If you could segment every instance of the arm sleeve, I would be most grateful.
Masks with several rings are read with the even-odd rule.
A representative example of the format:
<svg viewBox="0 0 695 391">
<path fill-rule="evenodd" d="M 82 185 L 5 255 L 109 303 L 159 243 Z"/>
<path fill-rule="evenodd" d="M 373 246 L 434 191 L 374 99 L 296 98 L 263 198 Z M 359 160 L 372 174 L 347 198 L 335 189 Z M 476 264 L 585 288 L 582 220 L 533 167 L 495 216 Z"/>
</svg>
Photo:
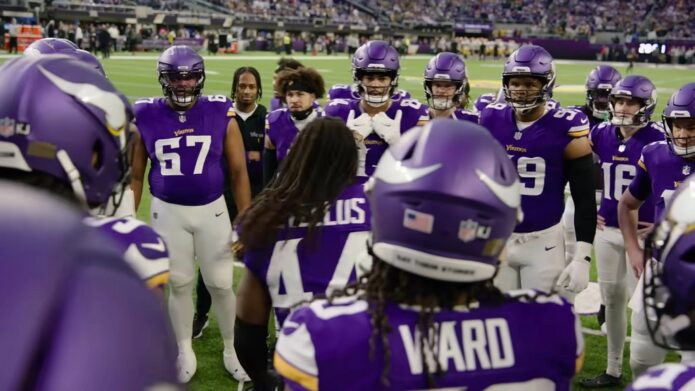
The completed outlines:
<svg viewBox="0 0 695 391">
<path fill-rule="evenodd" d="M 278 162 L 276 152 L 275 150 L 264 149 L 262 158 L 263 162 L 263 182 L 264 186 L 265 186 L 274 179 L 278 166 Z"/>
<path fill-rule="evenodd" d="M 575 204 L 575 210 L 574 223 L 577 241 L 581 241 L 589 243 L 593 243 L 596 229 L 597 209 L 596 209 L 593 159 L 591 153 L 582 157 L 565 162 L 567 170 L 572 198 Z"/>
</svg>

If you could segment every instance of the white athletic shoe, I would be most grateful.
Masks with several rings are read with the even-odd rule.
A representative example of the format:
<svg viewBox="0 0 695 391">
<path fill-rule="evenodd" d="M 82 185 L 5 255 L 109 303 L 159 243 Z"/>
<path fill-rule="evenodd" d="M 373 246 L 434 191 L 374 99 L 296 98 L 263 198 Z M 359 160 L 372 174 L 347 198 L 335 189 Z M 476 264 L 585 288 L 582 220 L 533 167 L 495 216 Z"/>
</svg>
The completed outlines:
<svg viewBox="0 0 695 391">
<path fill-rule="evenodd" d="M 225 369 L 231 374 L 233 378 L 240 382 L 249 382 L 250 379 L 239 362 L 236 353 L 234 349 L 229 349 L 225 348 L 223 352 L 223 360 Z"/>
<path fill-rule="evenodd" d="M 185 349 L 179 349 L 179 353 L 177 358 L 177 362 L 178 378 L 181 383 L 188 383 L 194 375 L 197 369 L 197 360 L 194 352 L 190 347 Z"/>
</svg>

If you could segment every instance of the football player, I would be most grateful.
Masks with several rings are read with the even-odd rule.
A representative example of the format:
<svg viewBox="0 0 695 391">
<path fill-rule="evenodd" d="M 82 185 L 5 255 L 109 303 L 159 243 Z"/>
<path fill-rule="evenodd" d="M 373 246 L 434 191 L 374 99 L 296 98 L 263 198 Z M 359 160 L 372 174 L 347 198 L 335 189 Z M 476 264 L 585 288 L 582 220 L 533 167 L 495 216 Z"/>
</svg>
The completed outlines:
<svg viewBox="0 0 695 391">
<path fill-rule="evenodd" d="M 133 190 L 127 185 L 125 189 L 120 195 L 117 203 L 110 202 L 90 212 L 97 217 L 85 219 L 85 223 L 98 228 L 111 237 L 119 244 L 128 262 L 156 294 L 162 295 L 164 286 L 168 280 L 169 272 L 169 257 L 166 245 L 158 233 L 144 223 L 135 218 Z M 41 56 L 53 54 L 63 54 L 76 58 L 104 75 L 104 71 L 98 59 L 88 52 L 78 49 L 76 45 L 69 40 L 56 38 L 45 38 L 34 42 L 25 50 L 24 55 L 29 56 Z M 137 137 L 136 133 L 128 133 L 130 137 Z M 103 216 L 116 216 L 106 218 Z"/>
<path fill-rule="evenodd" d="M 317 99 L 322 98 L 325 93 L 325 87 L 323 78 L 314 68 L 301 68 L 297 70 L 282 73 L 276 82 L 277 87 L 280 91 L 287 106 L 270 112 L 266 119 L 266 130 L 263 160 L 263 177 L 265 183 L 269 183 L 276 175 L 278 165 L 287 155 L 298 133 L 316 118 L 324 116 L 324 112 L 317 105 Z"/>
<path fill-rule="evenodd" d="M 652 343 L 644 320 L 645 316 L 641 297 L 643 279 L 644 254 L 639 244 L 638 221 L 637 211 L 649 196 L 655 197 L 654 217 L 660 218 L 665 208 L 666 203 L 680 184 L 695 170 L 695 82 L 682 87 L 671 96 L 663 112 L 663 125 L 666 132 L 666 141 L 655 142 L 644 147 L 638 163 L 639 167 L 635 177 L 621 198 L 618 207 L 619 224 L 632 271 L 640 280 L 631 301 L 632 315 L 631 320 L 632 330 L 630 346 L 630 364 L 634 375 L 639 375 L 648 368 L 662 363 L 666 352 Z M 637 116 L 644 115 L 641 111 Z"/>
<path fill-rule="evenodd" d="M 448 52 L 442 52 L 431 58 L 425 68 L 423 85 L 429 108 L 428 112 L 431 118 L 449 117 L 459 120 L 463 120 L 478 123 L 478 115 L 465 110 L 469 97 L 470 88 L 465 64 L 462 58 L 457 54 Z"/>
<path fill-rule="evenodd" d="M 581 106 L 569 106 L 568 108 L 581 111 L 587 116 L 591 128 L 609 119 L 609 96 L 612 89 L 621 78 L 620 73 L 612 67 L 607 65 L 599 65 L 588 73 L 585 85 L 586 89 L 586 104 Z M 570 262 L 573 257 L 576 244 L 576 238 L 574 228 L 574 204 L 570 196 L 570 191 L 567 186 L 565 190 L 566 198 L 565 209 L 562 220 L 565 238 L 566 261 Z M 601 202 L 603 183 L 601 169 L 594 154 L 594 164 L 597 204 Z M 602 331 L 606 332 L 605 319 L 605 306 L 601 304 L 597 318 Z"/>
<path fill-rule="evenodd" d="M 285 72 L 296 70 L 305 67 L 302 63 L 294 59 L 290 58 L 281 58 L 278 62 L 275 70 L 273 74 L 273 89 L 274 95 L 270 101 L 270 112 L 287 106 L 284 100 L 282 95 L 282 91 L 278 88 L 277 81 L 280 76 Z"/>
<path fill-rule="evenodd" d="M 356 179 L 357 156 L 354 136 L 341 120 L 334 118 L 321 118 L 313 121 L 301 132 L 282 166 L 282 174 L 259 197 L 239 220 L 241 243 L 246 250 L 244 258 L 247 270 L 239 286 L 235 340 L 240 361 L 251 378 L 256 389 L 264 390 L 272 380 L 266 375 L 267 357 L 266 343 L 269 311 L 274 308 L 278 329 L 284 322 L 291 308 L 317 294 L 323 295 L 342 288 L 362 275 L 370 267 L 365 245 L 370 227 L 370 212 L 363 189 L 364 180 Z"/>
<path fill-rule="evenodd" d="M 262 157 L 265 133 L 265 120 L 267 113 L 266 107 L 258 102 L 262 96 L 262 89 L 261 76 L 255 67 L 240 67 L 235 72 L 233 76 L 231 95 L 234 107 L 234 116 L 240 129 L 245 146 L 247 170 L 251 188 L 251 194 L 253 198 L 261 191 L 263 186 Z M 208 315 L 211 305 L 211 298 L 205 287 L 202 275 L 199 274 L 196 289 L 196 312 L 193 323 L 193 338 L 198 338 L 202 336 L 203 329 L 207 327 L 209 323 Z M 224 195 L 230 217 L 233 222 L 237 215 L 231 184 L 226 181 Z M 222 162 L 224 167 L 226 162 Z"/>
<path fill-rule="evenodd" d="M 609 65 L 600 65 L 591 70 L 585 82 L 586 94 L 585 104 L 581 106 L 570 106 L 570 108 L 582 111 L 588 117 L 591 127 L 611 119 L 610 104 L 609 100 L 611 92 L 615 86 L 622 78 L 621 74 L 616 69 Z"/>
<path fill-rule="evenodd" d="M 358 86 L 361 100 L 333 100 L 325 108 L 326 115 L 341 118 L 360 140 L 359 145 L 359 154 L 360 166 L 358 170 L 358 176 L 370 176 L 384 151 L 399 139 L 402 133 L 415 126 L 423 124 L 429 120 L 426 107 L 416 100 L 406 99 L 395 101 L 391 99 L 398 85 L 400 62 L 398 52 L 385 41 L 370 41 L 359 47 L 352 57 L 353 80 Z"/>
<path fill-rule="evenodd" d="M 235 311 L 235 296 L 232 288 L 233 274 L 233 257 L 228 243 L 232 234 L 232 228 L 223 194 L 225 182 L 221 161 L 226 160 L 238 211 L 244 210 L 250 203 L 250 188 L 247 174 L 243 142 L 236 120 L 229 118 L 233 107 L 226 96 L 200 96 L 205 78 L 203 59 L 189 47 L 176 45 L 165 50 L 158 59 L 158 74 L 164 97 L 143 99 L 135 102 L 135 115 L 140 137 L 135 147 L 133 166 L 133 187 L 137 207 L 141 198 L 146 164 L 150 159 L 149 186 L 152 197 L 150 214 L 153 227 L 163 236 L 170 250 L 171 264 L 169 310 L 179 349 L 178 363 L 180 380 L 187 383 L 195 373 L 198 364 L 191 344 L 193 313 L 192 293 L 195 286 L 195 262 L 196 258 L 211 297 L 224 343 L 223 361 L 226 369 L 240 382 L 247 379 L 237 360 L 233 346 L 233 335 Z"/>
<path fill-rule="evenodd" d="M 596 205 L 594 192 L 592 152 L 587 136 L 589 132 L 588 120 L 584 114 L 573 110 L 547 108 L 546 103 L 550 99 L 556 77 L 553 59 L 544 48 L 533 45 L 522 47 L 510 55 L 505 65 L 502 78 L 506 104 L 500 102 L 488 105 L 481 114 L 480 121 L 505 148 L 516 166 L 522 182 L 522 209 L 526 218 L 516 228 L 507 246 L 508 261 L 501 266 L 495 281 L 502 290 L 529 288 L 551 291 L 555 285 L 574 293 L 581 292 L 588 284 L 592 247 L 596 224 Z M 564 187 L 568 179 L 577 211 L 574 222 L 578 242 L 574 257 L 567 266 L 565 261 L 564 240 L 561 218 L 564 208 Z"/>
<path fill-rule="evenodd" d="M 650 120 L 656 104 L 657 92 L 652 82 L 645 76 L 630 75 L 616 83 L 609 96 L 609 108 L 612 122 L 604 122 L 592 128 L 590 136 L 592 147 L 602 170 L 604 187 L 598 214 L 597 231 L 594 244 L 598 275 L 598 281 L 602 299 L 605 306 L 607 343 L 607 367 L 604 373 L 595 378 L 581 380 L 580 384 L 586 388 L 619 387 L 622 373 L 623 350 L 627 331 L 627 303 L 636 285 L 636 279 L 629 269 L 623 240 L 618 224 L 617 207 L 620 199 L 639 169 L 637 164 L 644 146 L 650 143 L 665 140 L 662 125 Z M 639 211 L 639 221 L 643 231 L 649 230 L 653 223 L 654 208 L 652 199 L 648 198 Z"/>
<path fill-rule="evenodd" d="M 695 217 L 693 205 L 695 198 L 695 176 L 691 175 L 676 191 L 653 234 L 648 237 L 645 244 L 645 258 L 650 259 L 653 255 L 652 261 L 646 264 L 642 304 L 646 310 L 643 315 L 645 324 L 653 343 L 665 349 L 687 350 L 692 360 L 692 352 L 695 348 L 695 305 L 693 293 L 695 289 L 695 232 L 692 228 L 695 224 Z M 695 382 L 695 361 L 688 361 L 688 356 L 683 356 L 680 364 L 672 363 L 654 367 L 635 380 L 627 390 L 632 391 L 684 391 L 693 389 Z"/>
<path fill-rule="evenodd" d="M 275 367 L 289 389 L 368 390 L 393 389 L 493 389 L 498 384 L 507 389 L 569 389 L 575 370 L 582 365 L 583 343 L 578 321 L 569 303 L 555 295 L 532 291 L 503 294 L 493 284 L 499 257 L 520 216 L 520 185 L 514 166 L 500 146 L 484 128 L 466 121 L 438 118 L 427 125 L 410 130 L 384 154 L 367 188 L 372 214 L 372 233 L 368 246 L 373 262 L 371 270 L 355 285 L 296 309 L 286 320 L 276 346 Z"/>
<path fill-rule="evenodd" d="M 81 61 L 65 56 L 50 55 L 37 57 L 22 56 L 5 63 L 0 70 L 0 119 L 0 176 L 3 180 L 0 192 L 0 251 L 3 267 L 0 277 L 0 297 L 2 346 L 12 352 L 13 358 L 0 367 L 0 389 L 141 389 L 176 383 L 174 340 L 160 302 L 140 283 L 113 241 L 84 224 L 82 220 L 88 210 L 101 208 L 108 203 L 118 204 L 127 185 L 126 131 L 132 113 L 127 99 L 103 76 Z M 7 180 L 24 183 L 32 188 L 9 184 Z M 63 199 L 58 201 L 47 193 Z"/>
</svg>

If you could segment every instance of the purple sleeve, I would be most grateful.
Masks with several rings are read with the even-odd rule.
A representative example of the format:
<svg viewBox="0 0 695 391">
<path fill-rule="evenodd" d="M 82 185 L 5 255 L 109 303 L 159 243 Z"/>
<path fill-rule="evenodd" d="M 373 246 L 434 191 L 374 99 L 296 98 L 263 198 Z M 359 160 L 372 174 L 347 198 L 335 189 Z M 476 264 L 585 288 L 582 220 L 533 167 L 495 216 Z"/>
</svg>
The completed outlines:
<svg viewBox="0 0 695 391">
<path fill-rule="evenodd" d="M 248 271 L 255 277 L 265 285 L 266 285 L 266 276 L 269 265 L 270 258 L 272 255 L 272 246 L 270 249 L 254 250 L 247 251 L 244 255 L 244 263 Z"/>
<path fill-rule="evenodd" d="M 631 183 L 629 187 L 630 192 L 633 196 L 639 200 L 644 201 L 650 196 L 651 192 L 651 179 L 649 174 L 645 168 L 642 158 L 638 163 L 638 167 L 637 174 Z"/>
</svg>

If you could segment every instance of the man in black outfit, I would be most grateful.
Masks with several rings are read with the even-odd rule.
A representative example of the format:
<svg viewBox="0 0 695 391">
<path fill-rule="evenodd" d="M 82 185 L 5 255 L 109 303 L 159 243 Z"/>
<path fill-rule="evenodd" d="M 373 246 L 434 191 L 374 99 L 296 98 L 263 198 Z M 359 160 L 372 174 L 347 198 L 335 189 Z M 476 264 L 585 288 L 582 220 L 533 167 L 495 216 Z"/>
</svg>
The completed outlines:
<svg viewBox="0 0 695 391">
<path fill-rule="evenodd" d="M 246 153 L 247 169 L 253 198 L 263 189 L 263 178 L 262 155 L 264 143 L 266 107 L 257 103 L 262 96 L 261 80 L 259 72 L 254 67 L 242 67 L 237 69 L 233 77 L 233 82 L 231 94 L 235 110 L 234 114 L 242 134 Z M 196 289 L 196 314 L 194 318 L 192 338 L 201 338 L 203 330 L 208 324 L 208 314 L 211 304 L 211 299 L 202 277 L 199 273 L 198 283 Z M 233 198 L 231 186 L 227 183 L 224 194 L 228 209 L 229 216 L 232 221 L 237 217 L 237 211 Z"/>
</svg>

